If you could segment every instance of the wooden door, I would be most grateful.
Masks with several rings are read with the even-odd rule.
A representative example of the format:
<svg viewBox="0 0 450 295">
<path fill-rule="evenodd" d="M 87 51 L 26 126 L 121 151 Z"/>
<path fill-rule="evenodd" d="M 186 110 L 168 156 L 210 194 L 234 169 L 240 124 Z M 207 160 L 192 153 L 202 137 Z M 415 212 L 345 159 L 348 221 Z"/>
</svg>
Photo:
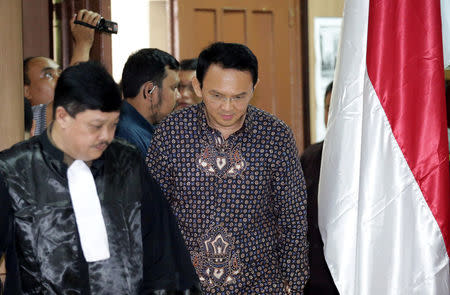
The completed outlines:
<svg viewBox="0 0 450 295">
<path fill-rule="evenodd" d="M 300 39 L 300 1 L 287 0 L 174 0 L 173 4 L 174 24 L 174 45 L 175 53 L 180 59 L 196 57 L 204 47 L 215 41 L 233 42 L 242 43 L 248 46 L 258 58 L 260 81 L 251 104 L 275 115 L 284 121 L 293 129 L 300 152 L 304 147 L 303 103 L 304 99 L 302 83 L 302 70 Z"/>
</svg>

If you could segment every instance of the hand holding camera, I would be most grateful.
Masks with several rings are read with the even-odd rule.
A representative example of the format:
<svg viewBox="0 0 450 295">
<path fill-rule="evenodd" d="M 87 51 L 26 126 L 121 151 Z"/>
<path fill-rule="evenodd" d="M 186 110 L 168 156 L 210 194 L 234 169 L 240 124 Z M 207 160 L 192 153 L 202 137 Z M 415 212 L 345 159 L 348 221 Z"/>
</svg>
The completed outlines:
<svg viewBox="0 0 450 295">
<path fill-rule="evenodd" d="M 85 10 L 81 10 L 73 22 L 74 24 L 78 24 L 88 28 L 94 29 L 98 31 L 113 34 L 117 34 L 118 30 L 118 23 L 107 20 L 102 17 L 97 13 L 90 11 Z"/>
<path fill-rule="evenodd" d="M 76 14 L 71 18 L 70 25 L 73 41 L 73 50 L 70 64 L 73 65 L 79 62 L 88 61 L 89 59 L 89 54 L 94 41 L 95 30 L 100 30 L 109 33 L 117 33 L 117 23 L 110 22 L 103 19 L 99 13 L 83 9 Z"/>
</svg>

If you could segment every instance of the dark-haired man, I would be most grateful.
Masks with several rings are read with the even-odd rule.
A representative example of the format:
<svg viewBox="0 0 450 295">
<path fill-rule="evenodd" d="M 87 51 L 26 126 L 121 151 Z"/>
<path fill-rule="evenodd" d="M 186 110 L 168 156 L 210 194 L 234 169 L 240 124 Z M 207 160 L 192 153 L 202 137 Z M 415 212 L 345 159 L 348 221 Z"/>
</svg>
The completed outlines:
<svg viewBox="0 0 450 295">
<path fill-rule="evenodd" d="M 176 102 L 180 95 L 178 90 L 179 82 L 178 72 L 179 64 L 177 60 L 171 55 L 158 49 L 150 48 L 152 49 L 142 49 L 132 54 L 128 59 L 123 70 L 121 83 L 124 98 L 124 102 L 121 111 L 120 120 L 116 132 L 116 137 L 124 139 L 137 147 L 140 151 L 143 158 L 146 156 L 148 147 L 154 132 L 154 125 L 158 123 L 170 113 L 173 111 Z"/>
<path fill-rule="evenodd" d="M 205 294 L 301 294 L 308 277 L 308 254 L 306 208 L 306 187 L 293 134 L 286 124 L 272 115 L 249 105 L 258 81 L 258 63 L 253 53 L 245 45 L 228 43 L 215 43 L 202 51 L 198 59 L 197 76 L 193 80 L 193 86 L 197 95 L 203 98 L 203 103 L 175 112 L 160 124 L 151 143 L 147 160 L 149 171 L 160 184 L 177 218 Z"/>
<path fill-rule="evenodd" d="M 133 146 L 121 141 L 113 140 L 122 101 L 120 91 L 112 78 L 102 66 L 88 62 L 67 68 L 61 75 L 55 88 L 54 109 L 54 119 L 46 132 L 0 153 L 0 180 L 1 198 L 0 216 L 8 216 L 9 221 L 0 225 L 0 255 L 7 249 L 7 294 L 112 294 L 149 294 L 188 289 L 195 285 L 196 277 L 174 218 L 157 185 L 147 176 L 139 153 Z"/>
<path fill-rule="evenodd" d="M 201 103 L 201 98 L 197 96 L 194 90 L 192 85 L 192 81 L 196 74 L 197 63 L 197 59 L 195 58 L 193 59 L 185 59 L 180 62 L 180 67 L 179 74 L 180 82 L 179 91 L 181 96 L 176 105 L 175 110 L 178 110 L 191 105 Z"/>
</svg>

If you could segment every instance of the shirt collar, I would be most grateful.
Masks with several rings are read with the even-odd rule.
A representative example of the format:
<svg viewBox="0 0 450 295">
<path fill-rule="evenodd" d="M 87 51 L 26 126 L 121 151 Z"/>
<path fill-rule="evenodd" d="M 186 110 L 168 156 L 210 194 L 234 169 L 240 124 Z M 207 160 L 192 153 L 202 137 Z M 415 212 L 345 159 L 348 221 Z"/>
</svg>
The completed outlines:
<svg viewBox="0 0 450 295">
<path fill-rule="evenodd" d="M 69 166 L 73 163 L 74 159 L 56 147 L 51 136 L 51 130 L 53 125 L 53 121 L 50 125 L 42 134 L 38 135 L 38 138 L 42 145 L 43 149 L 46 153 L 48 155 L 55 160 Z M 104 162 L 104 157 L 106 150 L 102 153 L 101 157 L 93 161 L 87 162 L 85 163 L 92 169 L 98 169 L 102 166 Z"/>
<path fill-rule="evenodd" d="M 205 105 L 202 101 L 199 105 L 198 103 L 197 112 L 197 117 L 199 120 L 199 124 L 202 130 L 202 131 L 207 132 L 219 132 L 218 131 L 210 126 L 209 125 L 207 121 L 206 112 L 206 107 Z M 239 130 L 234 133 L 235 134 L 240 132 L 241 131 L 248 133 L 252 132 L 254 123 L 254 113 L 255 109 L 252 105 L 248 105 L 246 114 L 243 125 Z"/>
<path fill-rule="evenodd" d="M 121 111 L 121 115 L 124 115 L 130 118 L 139 126 L 147 130 L 150 130 L 151 133 L 153 133 L 155 127 L 146 120 L 134 107 L 125 100 L 124 100 L 122 104 Z"/>
</svg>

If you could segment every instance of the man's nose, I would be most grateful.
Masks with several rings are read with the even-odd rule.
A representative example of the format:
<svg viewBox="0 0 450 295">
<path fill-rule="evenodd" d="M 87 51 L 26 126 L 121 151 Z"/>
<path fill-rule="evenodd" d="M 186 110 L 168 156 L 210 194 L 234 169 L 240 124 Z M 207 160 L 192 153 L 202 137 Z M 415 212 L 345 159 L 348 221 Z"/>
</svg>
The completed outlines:
<svg viewBox="0 0 450 295">
<path fill-rule="evenodd" d="M 232 103 L 231 98 L 227 97 L 227 99 L 226 97 L 222 104 L 222 109 L 226 111 L 231 110 L 232 108 Z"/>
<path fill-rule="evenodd" d="M 53 83 L 55 86 L 56 87 L 57 82 L 60 76 L 61 76 L 61 72 L 55 72 L 53 75 L 54 79 L 53 77 Z"/>
<path fill-rule="evenodd" d="M 113 127 L 108 126 L 104 126 L 101 131 L 100 136 L 100 140 L 103 141 L 111 142 L 114 136 L 115 130 L 115 126 Z"/>
<path fill-rule="evenodd" d="M 181 97 L 180 90 L 179 92 L 178 87 L 175 91 L 175 101 L 178 101 Z"/>
<path fill-rule="evenodd" d="M 186 87 L 184 88 L 180 91 L 180 93 L 181 97 L 185 99 L 189 98 L 189 91 Z"/>
</svg>

